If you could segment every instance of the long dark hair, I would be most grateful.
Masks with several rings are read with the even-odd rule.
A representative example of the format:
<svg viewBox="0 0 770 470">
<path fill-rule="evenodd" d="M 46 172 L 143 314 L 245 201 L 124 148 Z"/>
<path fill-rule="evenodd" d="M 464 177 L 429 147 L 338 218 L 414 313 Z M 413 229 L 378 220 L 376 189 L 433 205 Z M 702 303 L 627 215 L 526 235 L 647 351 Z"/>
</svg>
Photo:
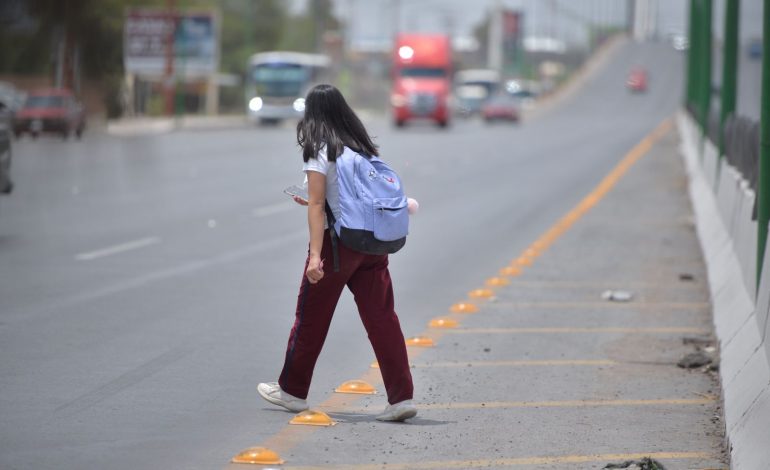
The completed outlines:
<svg viewBox="0 0 770 470">
<path fill-rule="evenodd" d="M 358 153 L 370 157 L 379 155 L 377 147 L 373 142 L 361 121 L 347 103 L 339 90 L 332 85 L 322 84 L 316 86 L 310 90 L 305 100 L 305 111 L 303 119 L 297 124 L 297 142 L 303 150 L 303 159 L 306 163 L 311 158 L 316 158 L 321 149 L 325 144 L 328 161 L 334 161 L 342 152 L 345 145 Z"/>
</svg>

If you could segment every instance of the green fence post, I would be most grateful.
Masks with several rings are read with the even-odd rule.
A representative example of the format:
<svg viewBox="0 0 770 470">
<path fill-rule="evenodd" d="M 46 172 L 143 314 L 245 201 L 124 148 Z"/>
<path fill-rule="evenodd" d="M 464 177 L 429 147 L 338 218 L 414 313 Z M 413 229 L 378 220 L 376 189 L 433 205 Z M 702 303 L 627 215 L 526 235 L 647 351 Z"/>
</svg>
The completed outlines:
<svg viewBox="0 0 770 470">
<path fill-rule="evenodd" d="M 739 10 L 740 0 L 727 0 L 726 6 L 724 32 L 723 55 L 722 82 L 720 105 L 720 123 L 718 141 L 719 152 L 718 161 L 724 156 L 724 140 L 723 135 L 725 122 L 728 117 L 735 112 L 736 98 L 737 66 L 738 37 L 739 29 Z"/>
<path fill-rule="evenodd" d="M 768 232 L 768 223 L 770 219 L 770 60 L 767 55 L 770 50 L 770 0 L 764 0 L 762 51 L 762 80 L 760 134 L 760 148 L 757 193 L 758 216 L 757 275 L 757 292 L 759 287 L 762 273 L 762 267 Z"/>
<path fill-rule="evenodd" d="M 700 73 L 702 76 L 700 90 L 700 107 L 701 121 L 704 138 L 708 136 L 708 129 L 711 93 L 712 62 L 711 58 L 712 54 L 712 0 L 701 0 L 700 29 L 700 39 L 701 43 L 699 48 L 701 60 L 700 65 Z"/>
<path fill-rule="evenodd" d="M 695 47 L 696 41 L 696 26 L 697 20 L 695 0 L 690 0 L 689 5 L 688 45 L 687 54 L 687 65 L 685 99 L 685 106 L 691 108 L 694 103 L 695 77 L 696 75 L 696 51 Z"/>
</svg>

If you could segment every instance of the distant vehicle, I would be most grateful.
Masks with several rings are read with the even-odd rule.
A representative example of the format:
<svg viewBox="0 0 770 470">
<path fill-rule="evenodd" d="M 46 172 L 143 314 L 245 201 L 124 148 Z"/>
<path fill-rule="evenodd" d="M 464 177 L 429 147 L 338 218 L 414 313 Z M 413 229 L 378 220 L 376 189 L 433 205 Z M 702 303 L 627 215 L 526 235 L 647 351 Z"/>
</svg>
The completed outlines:
<svg viewBox="0 0 770 470">
<path fill-rule="evenodd" d="M 635 92 L 644 92 L 647 90 L 648 82 L 648 75 L 645 69 L 638 67 L 631 70 L 628 76 L 626 81 L 626 85 L 630 91 Z"/>
<path fill-rule="evenodd" d="M 677 51 L 686 51 L 689 47 L 689 41 L 688 37 L 682 34 L 673 34 L 669 37 L 673 48 Z"/>
<path fill-rule="evenodd" d="M 762 58 L 762 40 L 759 38 L 752 38 L 748 43 L 746 49 L 748 57 L 755 60 L 758 60 Z"/>
<path fill-rule="evenodd" d="M 534 107 L 540 91 L 540 86 L 536 81 L 518 80 L 508 80 L 505 85 L 505 92 L 518 100 L 521 108 L 530 109 Z"/>
<path fill-rule="evenodd" d="M 520 117 L 519 112 L 519 103 L 517 99 L 509 94 L 505 93 L 501 93 L 495 95 L 484 104 L 481 109 L 481 115 L 486 122 L 490 123 L 494 121 L 502 121 L 518 122 Z"/>
<path fill-rule="evenodd" d="M 317 84 L 322 83 L 327 74 L 330 63 L 329 57 L 324 55 L 282 51 L 257 53 L 249 59 L 246 83 L 246 104 L 248 116 L 254 121 L 263 124 L 275 124 L 287 119 L 299 119 L 303 117 L 305 106 L 305 97 L 310 88 Z"/>
<path fill-rule="evenodd" d="M 394 124 L 400 128 L 408 121 L 415 119 L 426 119 L 434 121 L 441 127 L 446 127 L 451 119 L 449 106 L 451 66 L 452 60 L 449 38 L 443 35 L 401 34 L 396 39 L 395 48 L 393 52 L 393 84 L 391 98 Z"/>
<path fill-rule="evenodd" d="M 0 82 L 0 101 L 13 113 L 22 107 L 26 98 L 26 93 L 23 92 L 17 89 L 11 84 L 7 82 Z"/>
<path fill-rule="evenodd" d="M 467 69 L 456 72 L 454 78 L 454 90 L 455 110 L 458 115 L 466 117 L 479 113 L 484 102 L 498 90 L 500 86 L 500 75 L 498 71 L 487 69 Z"/>
<path fill-rule="evenodd" d="M 9 194 L 13 188 L 13 184 L 10 175 L 10 170 L 12 157 L 11 128 L 12 119 L 11 109 L 1 95 L 0 97 L 0 194 Z"/>
<path fill-rule="evenodd" d="M 85 110 L 83 106 L 68 89 L 59 88 L 38 89 L 29 94 L 22 108 L 15 113 L 13 120 L 13 130 L 16 137 L 20 137 L 24 133 L 29 133 L 34 139 L 42 133 L 58 133 L 66 140 L 73 132 L 80 139 L 85 128 L 86 123 Z"/>
</svg>

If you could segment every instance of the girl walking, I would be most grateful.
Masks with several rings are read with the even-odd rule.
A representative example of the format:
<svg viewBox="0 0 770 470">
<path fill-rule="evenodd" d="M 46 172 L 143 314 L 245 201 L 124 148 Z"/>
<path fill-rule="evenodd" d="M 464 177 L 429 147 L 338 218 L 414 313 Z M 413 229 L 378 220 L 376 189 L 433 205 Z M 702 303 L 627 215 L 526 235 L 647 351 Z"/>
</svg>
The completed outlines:
<svg viewBox="0 0 770 470">
<path fill-rule="evenodd" d="M 378 156 L 378 150 L 362 123 L 337 89 L 330 85 L 317 85 L 306 96 L 304 117 L 297 126 L 297 141 L 301 147 L 308 184 L 308 223 L 310 238 L 308 255 L 298 297 L 294 324 L 289 336 L 284 366 L 277 382 L 258 384 L 258 392 L 267 401 L 295 412 L 308 409 L 306 400 L 315 364 L 324 343 L 336 305 L 345 285 L 352 293 L 379 364 L 387 394 L 389 404 L 377 419 L 383 421 L 401 421 L 416 416 L 418 410 L 412 405 L 413 387 L 404 338 L 395 310 L 392 284 L 388 268 L 388 256 L 364 254 L 347 248 L 341 243 L 337 243 L 339 271 L 324 271 L 324 260 L 334 259 L 330 234 L 334 227 L 326 227 L 325 207 L 327 202 L 336 220 L 340 218 L 339 193 L 335 160 L 346 148 L 367 158 Z"/>
</svg>

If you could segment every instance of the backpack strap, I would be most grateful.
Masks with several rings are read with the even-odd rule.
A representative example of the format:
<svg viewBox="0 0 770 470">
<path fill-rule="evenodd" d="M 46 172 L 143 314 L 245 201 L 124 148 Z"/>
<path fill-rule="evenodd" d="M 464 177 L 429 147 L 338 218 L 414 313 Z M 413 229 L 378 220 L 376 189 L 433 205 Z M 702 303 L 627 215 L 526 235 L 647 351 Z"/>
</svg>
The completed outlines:
<svg viewBox="0 0 770 470">
<path fill-rule="evenodd" d="M 339 272 L 340 270 L 339 264 L 338 243 L 338 236 L 334 228 L 335 223 L 335 219 L 333 213 L 327 199 L 325 202 L 325 209 L 327 217 L 327 223 L 331 241 L 333 254 L 333 262 L 334 272 Z"/>
</svg>

